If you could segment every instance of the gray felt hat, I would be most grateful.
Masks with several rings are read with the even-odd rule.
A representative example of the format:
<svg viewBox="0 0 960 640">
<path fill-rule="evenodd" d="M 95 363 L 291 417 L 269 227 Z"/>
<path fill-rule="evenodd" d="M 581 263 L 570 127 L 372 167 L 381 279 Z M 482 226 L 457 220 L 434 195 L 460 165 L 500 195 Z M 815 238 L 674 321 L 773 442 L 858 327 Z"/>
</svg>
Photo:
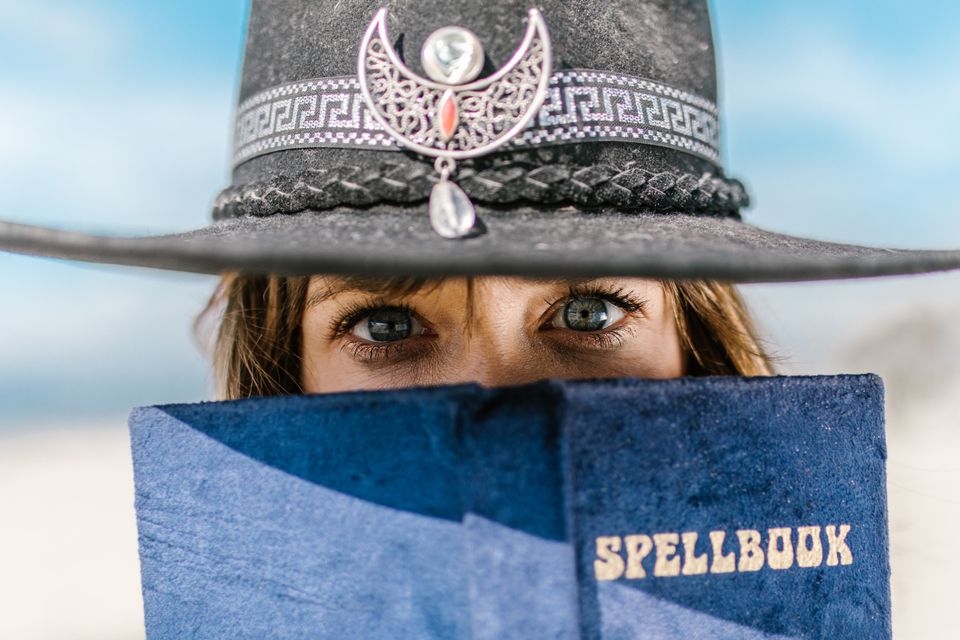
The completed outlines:
<svg viewBox="0 0 960 640">
<path fill-rule="evenodd" d="M 216 198 L 212 225 L 176 235 L 142 238 L 95 236 L 0 222 L 0 249 L 68 259 L 210 273 L 232 270 L 280 274 L 351 273 L 384 276 L 494 274 L 569 276 L 619 275 L 759 281 L 824 279 L 944 270 L 960 267 L 960 251 L 908 251 L 832 244 L 763 231 L 740 220 L 749 198 L 740 182 L 725 176 L 720 161 L 716 67 L 709 15 L 705 0 L 543 0 L 535 5 L 513 0 L 391 0 L 386 8 L 371 0 L 253 0 L 235 133 L 233 183 Z"/>
</svg>

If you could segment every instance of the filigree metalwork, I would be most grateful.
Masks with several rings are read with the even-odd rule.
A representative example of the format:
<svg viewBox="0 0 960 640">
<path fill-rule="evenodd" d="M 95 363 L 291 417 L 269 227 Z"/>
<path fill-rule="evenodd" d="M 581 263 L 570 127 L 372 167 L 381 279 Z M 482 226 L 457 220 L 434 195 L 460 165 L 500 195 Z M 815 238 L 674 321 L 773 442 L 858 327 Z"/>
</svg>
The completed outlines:
<svg viewBox="0 0 960 640">
<path fill-rule="evenodd" d="M 457 160 L 487 154 L 517 137 L 538 113 L 547 96 L 551 73 L 551 56 L 549 35 L 538 9 L 529 10 L 529 25 L 520 47 L 507 64 L 487 78 L 456 84 L 448 84 L 424 78 L 412 72 L 399 58 L 390 43 L 386 28 L 387 9 L 380 9 L 371 23 L 361 44 L 358 57 L 358 79 L 361 93 L 371 114 L 387 133 L 408 149 L 433 158 L 439 179 L 431 191 L 429 211 L 432 228 L 444 238 L 468 238 L 475 228 L 476 210 L 470 199 L 454 181 Z"/>
<path fill-rule="evenodd" d="M 361 91 L 373 115 L 388 133 L 405 146 L 426 156 L 459 159 L 486 154 L 508 142 L 523 130 L 537 114 L 547 96 L 551 70 L 549 35 L 539 11 L 532 9 L 529 15 L 529 26 L 520 48 L 506 65 L 489 77 L 461 85 L 448 85 L 429 80 L 414 73 L 402 63 L 390 44 L 385 27 L 386 10 L 381 10 L 370 25 L 361 47 L 358 63 L 358 72 Z M 456 102 L 457 127 L 448 138 L 441 129 L 440 106 L 444 95 L 451 92 Z"/>
</svg>

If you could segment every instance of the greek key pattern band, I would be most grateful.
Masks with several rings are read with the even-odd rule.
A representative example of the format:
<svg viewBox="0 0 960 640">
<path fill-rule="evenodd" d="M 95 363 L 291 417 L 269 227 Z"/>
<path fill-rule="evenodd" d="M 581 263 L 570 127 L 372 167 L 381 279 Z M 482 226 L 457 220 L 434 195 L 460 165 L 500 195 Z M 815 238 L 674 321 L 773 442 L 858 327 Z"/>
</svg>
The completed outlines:
<svg viewBox="0 0 960 640">
<path fill-rule="evenodd" d="M 694 154 L 719 166 L 719 127 L 717 106 L 703 97 L 659 83 L 621 74 L 587 70 L 561 70 L 551 76 L 549 94 L 537 117 L 507 148 L 527 148 L 582 141 L 616 141 L 663 146 Z M 320 147 L 372 148 L 384 150 L 401 150 L 400 146 L 374 121 L 363 100 L 355 76 L 310 80 L 278 86 L 250 97 L 239 106 L 234 137 L 234 166 L 257 156 L 290 149 Z"/>
</svg>

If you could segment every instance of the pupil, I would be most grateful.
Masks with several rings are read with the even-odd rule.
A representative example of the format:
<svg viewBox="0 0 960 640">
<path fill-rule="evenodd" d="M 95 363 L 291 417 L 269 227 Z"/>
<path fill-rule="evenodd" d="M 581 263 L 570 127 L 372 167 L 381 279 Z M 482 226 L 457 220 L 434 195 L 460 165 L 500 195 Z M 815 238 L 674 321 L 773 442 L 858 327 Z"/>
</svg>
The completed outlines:
<svg viewBox="0 0 960 640">
<path fill-rule="evenodd" d="M 608 316 L 606 304 L 603 300 L 596 298 L 583 298 L 570 301 L 565 308 L 565 321 L 569 329 L 580 331 L 596 331 L 604 328 L 608 320 Z"/>
<path fill-rule="evenodd" d="M 404 339 L 410 336 L 412 326 L 410 314 L 402 310 L 392 310 L 388 309 L 374 312 L 368 317 L 368 329 L 372 340 L 380 342 L 390 342 Z"/>
</svg>

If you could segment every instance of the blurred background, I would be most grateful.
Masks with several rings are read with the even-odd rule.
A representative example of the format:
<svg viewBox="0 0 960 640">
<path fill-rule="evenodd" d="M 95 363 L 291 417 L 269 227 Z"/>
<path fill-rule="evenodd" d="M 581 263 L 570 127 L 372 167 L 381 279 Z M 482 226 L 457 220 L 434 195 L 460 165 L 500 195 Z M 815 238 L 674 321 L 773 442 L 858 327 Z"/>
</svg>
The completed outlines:
<svg viewBox="0 0 960 640">
<path fill-rule="evenodd" d="M 143 638 L 131 467 L 125 421 L 132 406 L 209 398 L 208 367 L 191 338 L 191 323 L 215 285 L 212 278 L 72 264 L 0 254 L 0 638 L 121 640 Z M 755 204 L 747 219 L 765 228 L 837 241 L 920 248 L 960 247 L 960 37 L 960 3 L 949 1 L 722 1 L 713 6 L 720 55 L 727 169 L 750 186 Z M 245 0 L 136 2 L 113 0 L 0 0 L 0 218 L 88 231 L 159 233 L 204 225 L 214 193 L 228 182 L 228 148 L 246 10 Z M 960 556 L 951 553 L 960 516 L 960 274 L 849 282 L 745 287 L 746 294 L 785 373 L 878 372 L 888 387 L 889 489 L 895 633 L 900 638 L 956 638 L 954 577 L 960 574 Z"/>
</svg>

